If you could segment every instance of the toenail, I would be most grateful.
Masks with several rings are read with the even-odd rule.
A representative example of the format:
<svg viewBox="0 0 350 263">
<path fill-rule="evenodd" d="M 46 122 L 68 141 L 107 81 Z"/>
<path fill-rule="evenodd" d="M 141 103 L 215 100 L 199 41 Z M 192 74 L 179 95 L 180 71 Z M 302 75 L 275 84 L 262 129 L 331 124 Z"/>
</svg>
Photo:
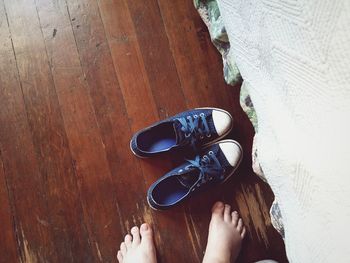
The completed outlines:
<svg viewBox="0 0 350 263">
<path fill-rule="evenodd" d="M 217 205 L 219 207 L 223 207 L 225 205 L 221 202 L 218 202 Z"/>
<path fill-rule="evenodd" d="M 141 226 L 141 230 L 146 231 L 148 230 L 148 225 L 146 224 L 142 224 Z"/>
<path fill-rule="evenodd" d="M 138 229 L 137 225 L 136 227 L 135 225 L 131 230 L 132 232 L 136 232 Z"/>
</svg>

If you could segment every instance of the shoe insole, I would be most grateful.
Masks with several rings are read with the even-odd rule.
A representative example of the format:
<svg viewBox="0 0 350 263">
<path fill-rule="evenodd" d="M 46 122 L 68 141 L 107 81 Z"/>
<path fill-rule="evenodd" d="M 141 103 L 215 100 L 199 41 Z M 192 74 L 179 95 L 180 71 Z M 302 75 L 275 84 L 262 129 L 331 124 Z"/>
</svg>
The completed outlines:
<svg viewBox="0 0 350 263">
<path fill-rule="evenodd" d="M 157 152 L 164 151 L 176 145 L 176 136 L 173 125 L 172 123 L 163 123 L 157 127 L 145 132 L 139 136 L 138 140 L 138 144 L 140 148 L 144 151 L 149 152 Z"/>
<path fill-rule="evenodd" d="M 156 141 L 153 144 L 149 145 L 148 149 L 146 149 L 146 151 L 151 152 L 156 152 L 165 150 L 170 148 L 176 144 L 176 142 L 175 138 L 163 138 Z"/>
<path fill-rule="evenodd" d="M 157 186 L 153 191 L 153 198 L 158 204 L 163 205 L 170 205 L 176 203 L 178 200 L 182 198 L 187 194 L 189 189 L 181 184 L 177 178 L 173 177 L 167 180 L 167 179 L 157 185 Z"/>
</svg>

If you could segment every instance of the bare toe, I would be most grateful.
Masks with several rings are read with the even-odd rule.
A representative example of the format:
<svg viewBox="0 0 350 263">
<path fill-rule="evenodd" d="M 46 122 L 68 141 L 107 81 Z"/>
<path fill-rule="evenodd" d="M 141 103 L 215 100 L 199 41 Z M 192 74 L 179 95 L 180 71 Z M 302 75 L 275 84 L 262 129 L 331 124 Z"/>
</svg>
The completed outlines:
<svg viewBox="0 0 350 263">
<path fill-rule="evenodd" d="M 122 256 L 125 256 L 126 252 L 127 252 L 127 248 L 124 242 L 122 242 L 120 246 L 120 249 Z"/>
<path fill-rule="evenodd" d="M 152 238 L 152 230 L 147 223 L 143 223 L 140 228 L 140 233 L 142 238 L 142 242 L 145 238 L 145 240 Z"/>
<path fill-rule="evenodd" d="M 153 233 L 151 227 L 147 224 L 143 223 L 140 228 L 134 226 L 131 230 L 131 235 L 127 234 L 124 238 L 124 242 L 120 243 L 120 249 L 117 254 L 117 258 L 120 263 L 156 263 L 157 261 L 156 254 L 156 250 L 153 241 Z"/>
<path fill-rule="evenodd" d="M 241 233 L 241 238 L 243 239 L 245 236 L 246 232 L 246 228 L 244 226 L 243 229 Z"/>
<path fill-rule="evenodd" d="M 224 208 L 225 207 L 223 203 L 221 202 L 217 202 L 213 205 L 212 212 L 212 217 L 221 217 L 223 216 Z"/>
<path fill-rule="evenodd" d="M 129 234 L 127 234 L 124 239 L 124 241 L 126 245 L 127 248 L 131 247 L 132 241 L 132 236 Z"/>
<path fill-rule="evenodd" d="M 150 226 L 147 224 L 145 223 L 141 225 L 140 230 L 141 235 L 142 239 L 141 240 L 141 244 L 146 246 L 153 247 L 153 239 L 152 230 Z"/>
<path fill-rule="evenodd" d="M 123 261 L 123 257 L 121 251 L 119 250 L 117 254 L 117 258 L 119 262 L 120 263 L 124 262 Z"/>
<path fill-rule="evenodd" d="M 238 221 L 239 217 L 238 212 L 237 211 L 233 211 L 231 215 L 232 217 L 232 222 L 234 226 L 237 226 Z"/>
<path fill-rule="evenodd" d="M 139 228 L 136 226 L 135 226 L 131 229 L 131 233 L 133 237 L 133 239 L 132 244 L 135 245 L 141 244 L 140 243 L 140 237 Z"/>
<path fill-rule="evenodd" d="M 237 229 L 240 233 L 242 231 L 243 227 L 243 222 L 241 218 L 238 220 L 237 227 Z"/>
<path fill-rule="evenodd" d="M 231 222 L 232 218 L 231 217 L 231 206 L 227 204 L 225 204 L 224 215 L 224 220 L 227 222 Z"/>
<path fill-rule="evenodd" d="M 231 212 L 231 208 L 230 205 L 225 205 L 221 203 L 221 209 L 220 207 L 220 203 L 214 204 L 212 219 L 209 226 L 209 231 L 207 245 L 204 258 L 203 259 L 203 263 L 224 262 L 234 262 L 238 255 L 241 248 L 242 239 L 240 235 L 243 233 L 237 230 L 238 220 L 239 222 L 239 216 L 237 212 Z M 243 222 L 239 223 L 243 226 Z"/>
</svg>

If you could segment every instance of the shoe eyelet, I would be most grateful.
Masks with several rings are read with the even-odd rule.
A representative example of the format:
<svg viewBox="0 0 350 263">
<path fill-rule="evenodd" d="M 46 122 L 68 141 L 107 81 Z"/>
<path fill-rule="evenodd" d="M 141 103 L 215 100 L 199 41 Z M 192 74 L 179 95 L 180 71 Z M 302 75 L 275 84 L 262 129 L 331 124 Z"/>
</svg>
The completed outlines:
<svg viewBox="0 0 350 263">
<path fill-rule="evenodd" d="M 198 115 L 196 114 L 192 117 L 197 118 L 198 118 Z"/>
<path fill-rule="evenodd" d="M 209 139 L 211 136 L 211 134 L 206 134 L 206 135 Z"/>
<path fill-rule="evenodd" d="M 207 154 L 213 155 L 214 154 L 213 151 L 209 151 L 209 153 Z"/>
<path fill-rule="evenodd" d="M 191 134 L 189 134 L 185 133 L 185 136 L 186 138 L 190 137 Z"/>
<path fill-rule="evenodd" d="M 205 116 L 204 113 L 200 113 L 200 116 L 203 117 Z"/>
<path fill-rule="evenodd" d="M 200 135 L 200 139 L 203 139 L 205 137 L 202 135 Z"/>
</svg>

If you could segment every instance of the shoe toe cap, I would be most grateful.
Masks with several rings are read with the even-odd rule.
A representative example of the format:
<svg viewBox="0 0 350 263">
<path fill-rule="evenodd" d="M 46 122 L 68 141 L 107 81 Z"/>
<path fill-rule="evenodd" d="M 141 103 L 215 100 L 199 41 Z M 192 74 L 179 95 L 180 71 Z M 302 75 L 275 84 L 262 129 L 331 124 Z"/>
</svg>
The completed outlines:
<svg viewBox="0 0 350 263">
<path fill-rule="evenodd" d="M 240 145 L 236 142 L 232 141 L 227 141 L 229 142 L 223 142 L 219 144 L 221 150 L 225 156 L 225 157 L 231 166 L 235 167 L 239 164 L 241 157 L 242 153 L 242 149 Z"/>
<path fill-rule="evenodd" d="M 232 126 L 232 118 L 230 114 L 224 111 L 215 110 L 214 109 L 212 113 L 213 121 L 218 136 L 221 136 L 228 132 Z"/>
</svg>

